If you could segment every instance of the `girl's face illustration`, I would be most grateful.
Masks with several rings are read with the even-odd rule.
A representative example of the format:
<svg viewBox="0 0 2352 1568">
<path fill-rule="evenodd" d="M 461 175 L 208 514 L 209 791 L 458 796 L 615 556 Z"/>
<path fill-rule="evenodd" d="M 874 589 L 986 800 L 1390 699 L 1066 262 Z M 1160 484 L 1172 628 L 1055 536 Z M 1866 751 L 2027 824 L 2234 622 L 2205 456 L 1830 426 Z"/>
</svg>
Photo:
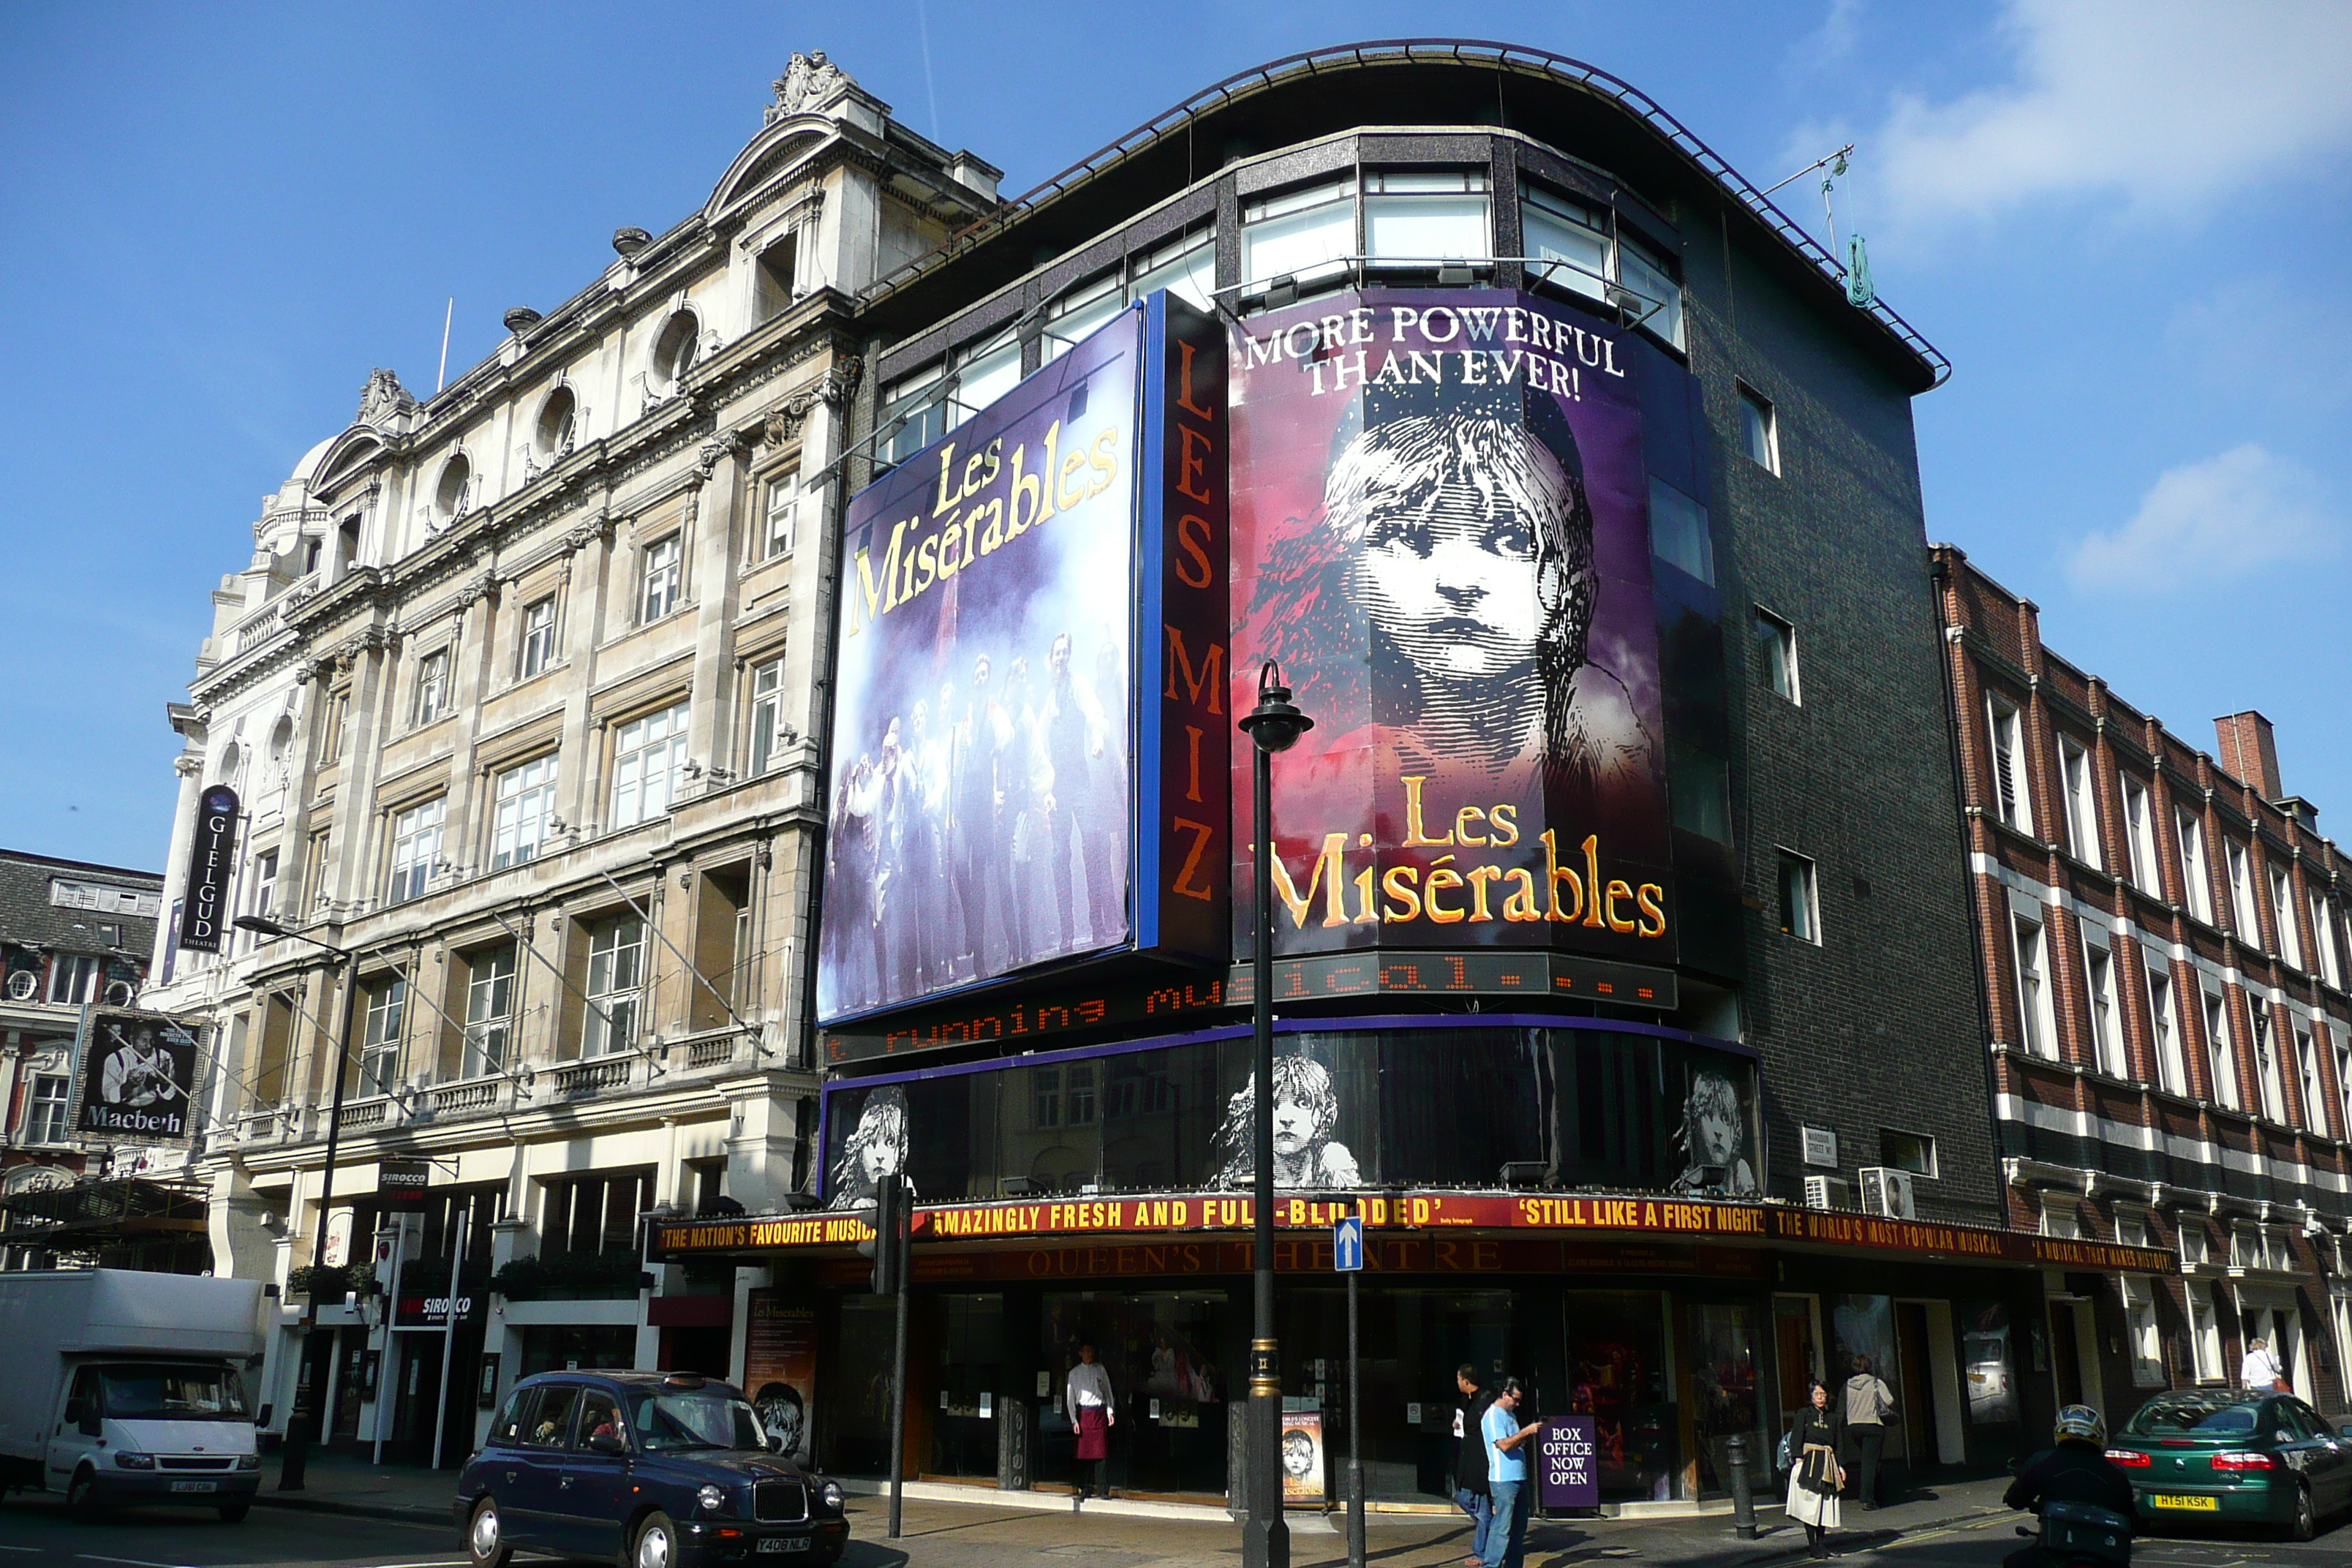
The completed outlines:
<svg viewBox="0 0 2352 1568">
<path fill-rule="evenodd" d="M 1275 1148 L 1278 1153 L 1287 1157 L 1296 1156 L 1309 1147 L 1318 1131 L 1318 1116 L 1312 1107 L 1294 1097 L 1278 1091 L 1275 1100 L 1273 1114 Z"/>
<path fill-rule="evenodd" d="M 876 1130 L 876 1134 L 860 1152 L 859 1159 L 864 1177 L 869 1183 L 877 1183 L 882 1176 L 898 1171 L 902 1161 L 902 1129 L 895 1113 L 887 1111 L 877 1112 L 886 1120 Z"/>
<path fill-rule="evenodd" d="M 1359 598 L 1375 627 L 1426 675 L 1449 681 L 1502 679 L 1523 669 L 1535 659 L 1543 619 L 1534 573 L 1536 530 L 1508 498 L 1453 479 L 1415 504 L 1398 495 L 1374 508 L 1354 569 Z"/>
</svg>

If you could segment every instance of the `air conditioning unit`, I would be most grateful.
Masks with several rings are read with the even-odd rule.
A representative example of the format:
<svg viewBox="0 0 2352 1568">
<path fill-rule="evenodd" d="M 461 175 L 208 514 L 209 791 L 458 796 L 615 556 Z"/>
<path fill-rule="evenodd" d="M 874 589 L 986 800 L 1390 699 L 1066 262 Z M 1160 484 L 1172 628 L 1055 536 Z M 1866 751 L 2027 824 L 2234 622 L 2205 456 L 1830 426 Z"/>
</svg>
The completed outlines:
<svg viewBox="0 0 2352 1568">
<path fill-rule="evenodd" d="M 1842 1178 L 1809 1173 L 1803 1177 L 1805 1206 L 1819 1210 L 1849 1209 L 1853 1206 L 1851 1184 Z"/>
<path fill-rule="evenodd" d="M 1913 1173 L 1906 1170 L 1885 1167 L 1864 1167 L 1858 1172 L 1862 1199 L 1861 1205 L 1864 1212 L 1884 1216 L 1908 1220 L 1916 1217 L 1913 1189 Z"/>
</svg>

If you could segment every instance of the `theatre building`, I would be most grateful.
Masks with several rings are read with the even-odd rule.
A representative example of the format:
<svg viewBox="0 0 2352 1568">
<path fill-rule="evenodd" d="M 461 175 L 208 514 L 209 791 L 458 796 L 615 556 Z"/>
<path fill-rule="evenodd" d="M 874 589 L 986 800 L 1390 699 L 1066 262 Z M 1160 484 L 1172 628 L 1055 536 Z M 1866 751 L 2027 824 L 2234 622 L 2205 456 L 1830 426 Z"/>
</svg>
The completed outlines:
<svg viewBox="0 0 2352 1568">
<path fill-rule="evenodd" d="M 1222 1496 L 1247 1348 L 1252 1107 L 1275 1095 L 1282 1378 L 1300 1498 L 1320 1495 L 1345 1459 L 1346 1335 L 1329 1224 L 1357 1204 L 1370 1223 L 1360 1412 L 1372 1499 L 1428 1503 L 1446 1495 L 1454 1367 L 1522 1376 L 1542 1411 L 1591 1419 L 1604 1501 L 1686 1507 L 1723 1494 L 1733 1434 L 1767 1453 L 1808 1379 L 1866 1353 L 1899 1392 L 1896 1464 L 1998 1462 L 2051 1415 L 2047 1293 L 2078 1268 L 2171 1269 L 2168 1255 L 2012 1232 L 1985 1099 L 1984 1031 L 1910 407 L 1948 373 L 1941 356 L 1669 114 L 1603 72 L 1532 51 L 1419 45 L 1343 49 L 1280 62 L 1206 89 L 866 290 L 835 623 L 816 1014 L 824 1064 L 819 1161 L 797 1208 L 651 1228 L 660 1265 L 737 1264 L 735 1375 L 840 1472 L 887 1467 L 892 1304 L 869 1293 L 855 1211 L 893 1169 L 919 1191 L 905 1457 L 908 1474 L 1027 1488 L 1076 1479 L 1066 1368 L 1093 1344 L 1118 1399 L 1108 1480 L 1130 1495 Z M 1277 1065 L 1269 1086 L 1250 1071 L 1251 745 L 1234 730 L 1272 660 L 1316 726 L 1271 764 Z"/>
<path fill-rule="evenodd" d="M 2285 790 L 2270 721 L 2252 710 L 2218 718 L 2208 752 L 2042 645 L 2039 611 L 1984 575 L 1958 549 L 1938 545 L 1935 555 L 1962 760 L 1971 886 L 1989 996 L 1997 1127 L 2010 1218 L 2019 1229 L 2165 1250 L 2178 1257 L 2178 1278 L 2071 1276 L 2051 1311 L 2063 1392 L 2126 1409 L 2157 1389 L 2235 1383 L 2250 1340 L 2273 1347 L 2295 1393 L 2322 1410 L 2345 1409 L 2352 1355 L 2352 997 L 2346 989 L 2352 860 L 2316 830 L 2317 807 Z"/>
</svg>

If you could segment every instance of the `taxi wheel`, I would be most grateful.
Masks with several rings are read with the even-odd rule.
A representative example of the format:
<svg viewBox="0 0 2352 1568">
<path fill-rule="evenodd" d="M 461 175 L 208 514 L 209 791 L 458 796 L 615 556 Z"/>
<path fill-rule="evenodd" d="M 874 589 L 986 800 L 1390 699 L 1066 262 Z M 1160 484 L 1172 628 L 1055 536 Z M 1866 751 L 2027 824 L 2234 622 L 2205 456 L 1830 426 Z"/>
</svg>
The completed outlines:
<svg viewBox="0 0 2352 1568">
<path fill-rule="evenodd" d="M 677 1527 L 667 1514 L 657 1510 L 646 1516 L 640 1525 L 630 1561 L 633 1568 L 674 1568 L 678 1557 Z"/>
<path fill-rule="evenodd" d="M 505 1568 L 512 1558 L 513 1548 L 505 1542 L 502 1521 L 494 1498 L 484 1496 L 477 1504 L 468 1521 L 465 1541 L 470 1561 L 478 1568 Z"/>
<path fill-rule="evenodd" d="M 2286 1528 L 2287 1538 L 2300 1543 L 2314 1540 L 2318 1530 L 2315 1510 L 2310 1489 L 2305 1485 L 2297 1485 L 2295 1508 L 2292 1521 Z"/>
</svg>

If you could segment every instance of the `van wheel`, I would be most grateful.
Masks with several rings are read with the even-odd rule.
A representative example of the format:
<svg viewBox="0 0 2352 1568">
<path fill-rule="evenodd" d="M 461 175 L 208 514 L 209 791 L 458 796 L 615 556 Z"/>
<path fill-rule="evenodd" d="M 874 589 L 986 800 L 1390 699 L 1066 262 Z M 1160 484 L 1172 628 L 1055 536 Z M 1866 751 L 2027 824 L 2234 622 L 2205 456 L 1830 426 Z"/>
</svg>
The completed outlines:
<svg viewBox="0 0 2352 1568">
<path fill-rule="evenodd" d="M 666 1513 L 656 1510 L 646 1517 L 641 1524 L 630 1559 L 631 1568 L 675 1568 L 678 1554 L 676 1525 Z"/>
<path fill-rule="evenodd" d="M 237 1523 L 246 1520 L 251 1506 L 251 1500 L 240 1500 L 222 1503 L 217 1507 L 218 1517 L 226 1523 Z"/>
<path fill-rule="evenodd" d="M 2286 1529 L 2287 1539 L 2300 1542 L 2307 1542 L 2315 1538 L 2317 1522 L 2313 1497 L 2307 1485 L 2299 1485 L 2296 1493 L 2295 1512 Z"/>
<path fill-rule="evenodd" d="M 93 1471 L 86 1467 L 77 1472 L 69 1483 L 66 1497 L 67 1509 L 77 1518 L 86 1522 L 95 1520 L 99 1515 Z"/>
<path fill-rule="evenodd" d="M 502 1520 L 494 1498 L 486 1496 L 478 1500 L 469 1519 L 466 1537 L 466 1545 L 475 1568 L 505 1568 L 511 1559 L 514 1549 L 504 1539 Z"/>
</svg>

